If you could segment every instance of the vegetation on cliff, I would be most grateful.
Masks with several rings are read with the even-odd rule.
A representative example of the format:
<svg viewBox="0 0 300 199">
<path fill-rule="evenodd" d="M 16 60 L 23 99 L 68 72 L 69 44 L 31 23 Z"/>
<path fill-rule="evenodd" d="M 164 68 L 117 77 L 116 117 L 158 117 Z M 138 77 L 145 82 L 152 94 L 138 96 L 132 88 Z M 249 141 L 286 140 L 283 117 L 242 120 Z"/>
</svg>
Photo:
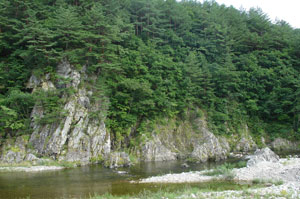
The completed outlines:
<svg viewBox="0 0 300 199">
<path fill-rule="evenodd" d="M 187 120 L 187 111 L 193 111 L 195 106 L 205 111 L 210 127 L 215 133 L 223 135 L 239 131 L 241 125 L 247 123 L 252 132 L 259 136 L 263 134 L 272 137 L 300 138 L 300 30 L 291 28 L 285 21 L 277 21 L 274 25 L 260 9 L 252 9 L 248 12 L 210 2 L 199 3 L 192 0 L 184 0 L 180 2 L 173 0 L 47 0 L 39 1 L 1 0 L 0 7 L 0 139 L 21 134 L 29 134 L 30 113 L 35 102 L 42 102 L 47 111 L 48 117 L 44 117 L 42 123 L 53 122 L 53 118 L 61 115 L 59 106 L 61 93 L 73 91 L 62 88 L 56 93 L 36 91 L 33 95 L 26 85 L 31 75 L 41 78 L 48 74 L 51 79 L 60 79 L 54 72 L 61 59 L 68 59 L 78 70 L 86 65 L 88 73 L 97 75 L 98 79 L 84 83 L 97 91 L 92 100 L 108 95 L 109 101 L 106 123 L 115 142 L 127 146 L 134 143 L 129 141 L 146 133 L 146 125 L 163 117 L 175 117 Z M 94 117 L 100 117 L 101 113 L 93 112 Z"/>
</svg>

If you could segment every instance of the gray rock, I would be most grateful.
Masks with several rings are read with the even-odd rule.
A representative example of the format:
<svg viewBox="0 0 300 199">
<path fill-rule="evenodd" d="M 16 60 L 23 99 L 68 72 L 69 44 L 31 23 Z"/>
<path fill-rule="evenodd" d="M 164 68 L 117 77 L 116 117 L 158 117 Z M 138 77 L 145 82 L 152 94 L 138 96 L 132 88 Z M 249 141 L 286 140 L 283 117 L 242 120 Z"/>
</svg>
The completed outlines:
<svg viewBox="0 0 300 199">
<path fill-rule="evenodd" d="M 62 87 L 67 88 L 71 88 L 75 91 L 73 95 L 70 96 L 65 93 L 62 97 L 66 103 L 63 106 L 63 110 L 66 114 L 63 118 L 51 124 L 41 125 L 36 118 L 44 118 L 44 112 L 43 107 L 38 106 L 34 106 L 31 116 L 32 121 L 31 124 L 33 131 L 30 140 L 35 150 L 42 156 L 47 156 L 59 160 L 64 160 L 72 162 L 79 162 L 82 164 L 86 164 L 90 163 L 91 159 L 96 159 L 103 156 L 107 156 L 110 152 L 111 145 L 110 140 L 110 135 L 106 132 L 106 128 L 104 122 L 106 114 L 106 108 L 100 100 L 91 102 L 90 98 L 93 93 L 93 91 L 83 87 L 79 87 L 80 82 L 88 78 L 84 71 L 78 72 L 70 63 L 64 60 L 57 66 L 57 73 L 60 78 L 55 84 L 50 84 L 50 80 L 45 81 L 39 86 L 46 91 L 50 88 L 57 89 Z M 90 118 L 90 112 L 95 111 L 102 113 L 98 118 Z"/>
<path fill-rule="evenodd" d="M 41 81 L 42 80 L 38 79 L 35 75 L 32 75 L 29 80 L 28 84 L 25 86 L 28 88 L 34 89 L 40 85 Z"/>
<path fill-rule="evenodd" d="M 26 146 L 28 141 L 26 140 L 24 136 L 20 136 L 16 138 L 15 142 L 11 139 L 6 140 L 6 141 L 2 147 L 2 154 L 0 158 L 0 161 L 4 163 L 12 164 L 16 163 L 20 163 L 23 161 L 24 161 L 26 154 Z"/>
<path fill-rule="evenodd" d="M 237 144 L 235 148 L 235 151 L 240 152 L 247 152 L 254 151 L 258 148 L 257 147 L 256 143 L 255 143 L 250 135 L 247 136 L 243 135 L 239 141 L 238 140 Z"/>
<path fill-rule="evenodd" d="M 73 69 L 72 71 L 72 67 L 70 63 L 65 59 L 59 64 L 58 63 L 57 70 L 57 74 L 66 78 L 69 78 L 71 73 L 72 73 Z"/>
<path fill-rule="evenodd" d="M 173 152 L 164 145 L 161 141 L 158 136 L 154 136 L 153 140 L 146 142 L 142 149 L 142 160 L 147 161 L 145 162 L 154 161 L 163 161 L 176 160 L 177 158 L 177 154 Z"/>
<path fill-rule="evenodd" d="M 260 162 L 266 161 L 271 162 L 278 162 L 279 160 L 279 156 L 272 151 L 272 150 L 267 147 L 263 149 L 260 149 L 256 150 L 254 154 L 250 156 L 249 155 L 249 159 L 247 163 L 247 167 L 250 167 Z"/>
<path fill-rule="evenodd" d="M 12 164 L 15 163 L 20 163 L 24 160 L 25 154 L 25 153 L 13 151 L 11 150 L 7 151 L 1 158 L 1 161 L 4 163 Z"/>
<path fill-rule="evenodd" d="M 180 166 L 184 168 L 189 168 L 190 166 L 186 163 L 184 163 Z"/>
<path fill-rule="evenodd" d="M 300 150 L 299 145 L 300 144 L 296 142 L 292 142 L 288 140 L 281 138 L 277 138 L 272 142 L 271 142 L 270 146 L 273 150 L 277 151 L 290 150 Z"/>
<path fill-rule="evenodd" d="M 206 128 L 202 127 L 203 138 L 197 142 L 194 143 L 194 149 L 191 154 L 191 157 L 195 160 L 199 162 L 205 162 L 209 160 L 213 160 L 218 161 L 226 159 L 230 149 L 229 145 L 226 139 L 220 138 L 218 138 Z"/>
<path fill-rule="evenodd" d="M 33 154 L 30 153 L 26 155 L 25 160 L 26 161 L 35 162 L 40 158 L 38 158 Z"/>
<path fill-rule="evenodd" d="M 221 160 L 226 159 L 228 154 L 230 150 L 229 144 L 225 138 L 216 136 L 208 130 L 205 119 L 196 118 L 194 121 L 185 121 L 179 124 L 175 121 L 170 119 L 166 119 L 167 123 L 164 125 L 157 125 L 154 130 L 152 140 L 148 140 L 142 147 L 141 153 L 141 160 L 148 161 L 161 161 L 176 160 L 177 158 L 184 159 L 188 159 L 190 158 L 198 162 L 204 162 L 209 160 L 213 160 L 217 161 Z"/>
<path fill-rule="evenodd" d="M 128 154 L 124 152 L 114 152 L 110 154 L 108 161 L 106 165 L 110 168 L 113 168 L 126 167 L 131 165 L 131 162 Z"/>
</svg>

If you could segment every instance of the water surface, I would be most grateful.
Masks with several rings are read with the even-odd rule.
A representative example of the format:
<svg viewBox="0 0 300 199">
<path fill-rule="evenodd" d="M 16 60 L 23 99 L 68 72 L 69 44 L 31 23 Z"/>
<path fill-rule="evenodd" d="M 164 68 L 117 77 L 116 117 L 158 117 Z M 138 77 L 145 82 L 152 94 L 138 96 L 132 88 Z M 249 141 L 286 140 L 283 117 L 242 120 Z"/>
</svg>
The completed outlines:
<svg viewBox="0 0 300 199">
<path fill-rule="evenodd" d="M 214 168 L 218 163 L 193 164 L 188 168 L 181 167 L 182 162 L 178 161 L 168 161 L 170 162 L 148 163 L 142 163 L 130 168 L 112 169 L 104 168 L 100 165 L 88 166 L 70 169 L 66 169 L 57 171 L 38 172 L 32 173 L 18 172 L 0 173 L 0 198 L 6 199 L 25 198 L 30 196 L 30 199 L 40 199 L 69 198 L 75 198 L 86 197 L 90 195 L 109 193 L 116 195 L 131 194 L 136 194 L 145 190 L 152 191 L 168 187 L 168 189 L 175 189 L 185 185 L 159 184 L 138 184 L 130 183 L 131 180 L 136 180 L 150 176 L 161 175 L 169 173 L 176 173 L 199 170 Z M 203 184 L 190 184 L 190 186 L 203 186 Z M 127 173 L 120 173 L 120 171 L 124 171 Z"/>
<path fill-rule="evenodd" d="M 161 175 L 169 173 L 178 173 L 192 171 L 197 171 L 214 168 L 224 162 L 213 162 L 197 164 L 190 164 L 190 168 L 184 168 L 181 166 L 183 162 L 179 161 L 170 161 L 164 162 L 141 163 L 129 168 L 112 169 L 104 168 L 99 165 L 87 166 L 56 171 L 50 171 L 30 173 L 20 172 L 14 172 L 0 173 L 0 199 L 17 199 L 29 197 L 32 199 L 38 199 L 83 198 L 97 194 L 102 195 L 100 194 L 110 193 L 114 195 L 134 195 L 144 191 L 157 191 L 163 189 L 167 189 L 170 191 L 184 188 L 187 184 L 142 184 L 130 183 L 130 181 L 153 176 Z M 223 190 L 234 189 L 239 189 L 249 185 L 242 185 L 236 184 L 227 181 L 227 182 L 193 183 L 187 185 L 191 187 L 197 187 L 201 189 Z M 299 151 L 294 153 L 280 153 L 281 157 L 286 157 L 287 154 L 300 155 Z M 235 162 L 238 160 L 228 160 L 226 162 Z"/>
</svg>

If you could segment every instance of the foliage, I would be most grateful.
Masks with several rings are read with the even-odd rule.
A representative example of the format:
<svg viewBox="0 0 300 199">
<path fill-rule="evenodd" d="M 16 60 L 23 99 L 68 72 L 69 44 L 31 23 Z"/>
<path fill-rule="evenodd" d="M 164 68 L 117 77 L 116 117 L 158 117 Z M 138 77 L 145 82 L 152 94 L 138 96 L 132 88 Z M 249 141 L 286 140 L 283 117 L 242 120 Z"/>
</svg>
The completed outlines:
<svg viewBox="0 0 300 199">
<path fill-rule="evenodd" d="M 210 128 L 217 133 L 229 135 L 237 130 L 242 123 L 247 123 L 251 130 L 258 135 L 266 134 L 273 138 L 279 136 L 295 139 L 300 139 L 300 84 L 299 73 L 300 31 L 291 27 L 285 21 L 271 22 L 261 9 L 252 9 L 248 11 L 241 11 L 210 1 L 200 3 L 190 0 L 181 1 L 169 0 L 132 0 L 120 1 L 116 0 L 86 1 L 41 1 L 1 0 L 0 5 L 0 125 L 1 136 L 14 135 L 27 127 L 33 105 L 37 103 L 45 107 L 46 113 L 43 123 L 52 123 L 56 117 L 62 117 L 60 105 L 62 93 L 32 95 L 26 85 L 31 73 L 37 73 L 42 77 L 47 73 L 54 73 L 57 63 L 66 58 L 78 69 L 85 65 L 89 73 L 97 76 L 99 80 L 93 82 L 92 87 L 97 88 L 92 100 L 105 103 L 109 113 L 98 117 L 107 118 L 106 123 L 111 133 L 116 146 L 129 145 L 132 138 L 138 138 L 147 131 L 142 126 L 146 122 L 181 115 L 190 107 L 199 107 L 207 112 Z M 90 115 L 95 117 L 103 113 L 95 112 Z"/>
<path fill-rule="evenodd" d="M 241 168 L 246 166 L 246 162 L 244 161 L 240 161 L 236 163 L 225 163 L 212 170 L 208 170 L 207 172 L 203 173 L 203 175 L 212 176 L 217 176 L 221 175 L 225 177 L 227 179 L 232 179 L 234 177 L 232 173 L 232 169 L 237 168 Z"/>
</svg>

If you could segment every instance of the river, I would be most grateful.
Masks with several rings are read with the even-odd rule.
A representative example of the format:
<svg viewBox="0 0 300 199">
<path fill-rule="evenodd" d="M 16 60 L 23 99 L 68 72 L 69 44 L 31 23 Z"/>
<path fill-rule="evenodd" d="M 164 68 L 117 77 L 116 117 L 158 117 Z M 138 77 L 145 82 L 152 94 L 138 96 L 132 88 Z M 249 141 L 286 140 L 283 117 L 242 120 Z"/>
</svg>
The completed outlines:
<svg viewBox="0 0 300 199">
<path fill-rule="evenodd" d="M 104 168 L 99 165 L 81 167 L 56 171 L 38 172 L 34 173 L 16 172 L 0 173 L 0 199 L 6 199 L 25 198 L 29 196 L 32 199 L 44 199 L 67 198 L 73 198 L 88 197 L 89 195 L 109 193 L 114 195 L 135 194 L 145 190 L 150 191 L 154 191 L 166 188 L 171 189 L 186 186 L 182 184 L 142 184 L 130 183 L 131 180 L 137 180 L 142 178 L 170 173 L 176 173 L 200 170 L 213 168 L 222 163 L 213 163 L 191 164 L 189 168 L 183 168 L 180 161 L 168 161 L 170 162 L 142 163 L 138 164 L 129 168 L 112 169 Z M 196 184 L 189 184 L 189 186 L 194 186 L 206 188 L 209 186 L 209 188 L 220 187 L 215 183 L 211 184 L 207 183 L 203 184 L 200 183 Z M 224 186 L 224 182 L 220 183 Z"/>
<path fill-rule="evenodd" d="M 213 162 L 194 164 L 190 164 L 188 168 L 181 167 L 183 161 L 168 161 L 166 162 L 160 162 L 140 163 L 129 168 L 110 169 L 104 168 L 100 165 L 86 166 L 76 168 L 66 169 L 55 171 L 31 172 L 0 172 L 0 199 L 17 199 L 29 197 L 31 199 L 54 199 L 63 198 L 67 199 L 72 198 L 83 198 L 97 194 L 101 195 L 102 194 L 109 193 L 115 195 L 132 195 L 137 194 L 145 190 L 148 191 L 155 191 L 163 189 L 174 190 L 180 188 L 184 188 L 187 184 L 144 184 L 130 183 L 130 181 L 153 176 L 161 175 L 169 173 L 178 173 L 192 171 L 200 171 L 206 169 L 212 169 L 225 162 Z M 241 185 L 226 181 L 227 182 L 196 183 L 192 184 L 188 184 L 188 186 L 194 186 L 205 189 L 220 190 L 235 189 L 239 189 Z M 282 157 L 288 154 L 300 154 L 299 152 L 295 153 L 288 152 L 280 154 Z M 232 162 L 238 160 L 227 160 L 226 162 Z"/>
</svg>

